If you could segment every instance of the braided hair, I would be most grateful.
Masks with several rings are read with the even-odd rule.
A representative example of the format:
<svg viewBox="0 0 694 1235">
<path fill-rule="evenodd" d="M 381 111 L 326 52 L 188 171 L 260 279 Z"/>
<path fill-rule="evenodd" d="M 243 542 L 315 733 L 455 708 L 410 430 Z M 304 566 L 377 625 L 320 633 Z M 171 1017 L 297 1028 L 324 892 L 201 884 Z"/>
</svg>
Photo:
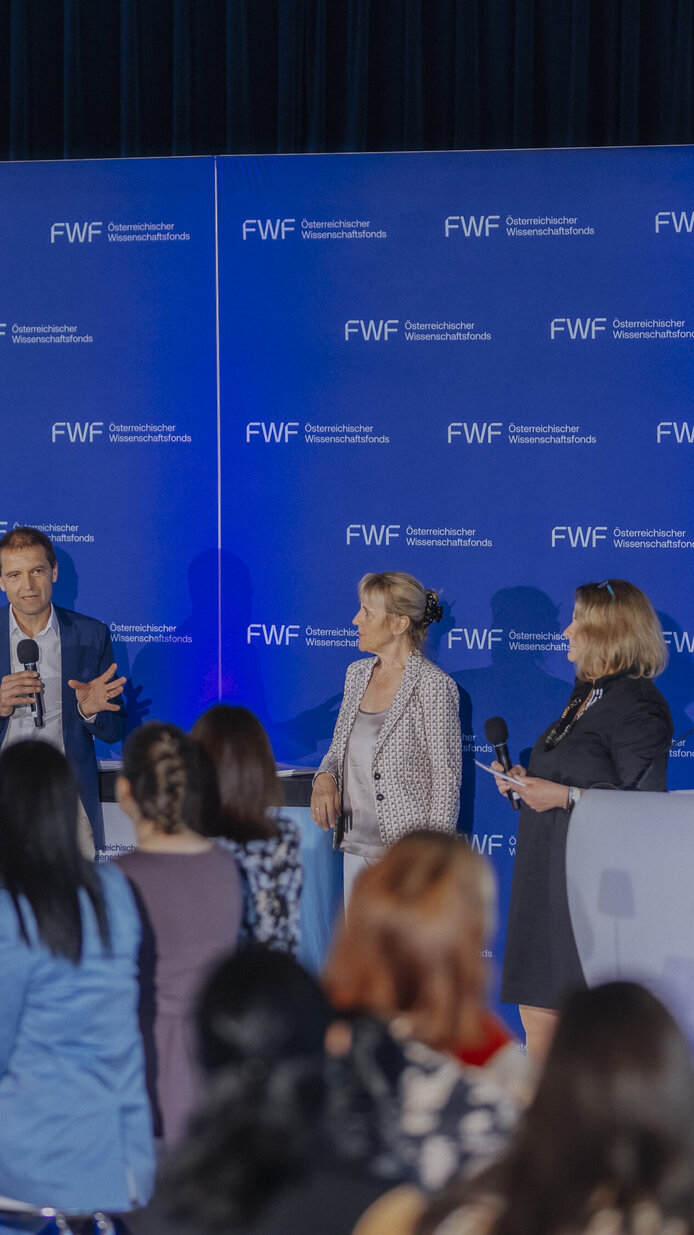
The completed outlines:
<svg viewBox="0 0 694 1235">
<path fill-rule="evenodd" d="M 201 831 L 202 814 L 217 807 L 213 771 L 199 744 L 175 726 L 151 720 L 138 728 L 126 742 L 123 753 L 123 776 L 128 780 L 135 803 L 144 818 L 153 822 L 166 834 L 174 834 L 186 828 Z"/>
</svg>

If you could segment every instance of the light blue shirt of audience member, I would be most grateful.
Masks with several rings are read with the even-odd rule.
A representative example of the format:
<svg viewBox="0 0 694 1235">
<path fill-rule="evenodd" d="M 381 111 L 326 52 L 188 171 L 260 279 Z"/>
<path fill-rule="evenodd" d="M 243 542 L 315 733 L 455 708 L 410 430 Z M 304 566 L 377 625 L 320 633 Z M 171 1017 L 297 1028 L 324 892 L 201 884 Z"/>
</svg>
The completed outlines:
<svg viewBox="0 0 694 1235">
<path fill-rule="evenodd" d="M 154 1163 L 150 1108 L 145 1089 L 143 1050 L 137 1019 L 137 963 L 141 929 L 132 891 L 122 872 L 106 863 L 96 867 L 102 886 L 111 936 L 110 952 L 103 949 L 91 903 L 85 891 L 80 889 L 84 949 L 78 964 L 51 953 L 39 938 L 33 913 L 24 897 L 20 901 L 30 942 L 24 941 L 10 893 L 0 887 L 0 1194 L 36 1205 L 50 1206 L 73 1213 L 122 1212 L 146 1202 L 152 1190 Z"/>
</svg>

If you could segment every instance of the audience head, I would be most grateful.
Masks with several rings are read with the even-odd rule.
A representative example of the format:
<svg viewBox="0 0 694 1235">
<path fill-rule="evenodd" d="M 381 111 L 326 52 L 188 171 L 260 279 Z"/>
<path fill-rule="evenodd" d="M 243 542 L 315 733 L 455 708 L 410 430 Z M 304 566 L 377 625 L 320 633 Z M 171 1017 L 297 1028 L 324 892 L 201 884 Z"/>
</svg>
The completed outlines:
<svg viewBox="0 0 694 1235">
<path fill-rule="evenodd" d="M 642 1197 L 664 1204 L 666 1212 L 678 1198 L 694 1199 L 694 1074 L 690 1049 L 673 1017 L 656 997 L 636 983 L 614 982 L 573 994 L 566 1000 L 534 1103 L 527 1115 L 526 1133 L 547 1162 L 553 1153 L 557 1170 L 569 1171 L 566 1187 L 585 1205 L 597 1188 L 605 1189 L 610 1201 L 620 1209 L 632 1207 Z"/>
<path fill-rule="evenodd" d="M 574 619 L 580 640 L 577 670 L 582 677 L 593 680 L 601 676 L 627 672 L 635 677 L 655 677 L 666 667 L 667 651 L 660 623 L 649 599 L 638 587 L 622 579 L 607 579 L 600 583 L 588 583 L 575 589 Z"/>
<path fill-rule="evenodd" d="M 107 942 L 108 932 L 101 896 L 93 869 L 80 853 L 77 835 L 79 792 L 65 755 L 47 742 L 31 740 L 12 744 L 0 752 L 0 880 L 12 896 L 24 938 L 28 937 L 19 897 L 25 896 L 36 918 L 40 938 L 54 952 L 77 962 L 81 954 L 82 940 L 81 916 L 77 893 L 80 887 L 86 888 L 94 906 L 102 939 Z"/>
<path fill-rule="evenodd" d="M 403 633 L 413 648 L 421 649 L 425 639 L 427 630 L 432 621 L 440 621 L 443 612 L 438 603 L 437 592 L 425 589 L 421 583 L 411 575 L 404 572 L 369 573 L 363 576 L 358 586 L 359 599 L 362 604 L 367 603 L 369 598 L 378 597 L 382 602 L 388 615 L 394 619 L 408 619 Z"/>
<path fill-rule="evenodd" d="M 535 1097 L 506 1156 L 471 1184 L 460 1186 L 458 1193 L 435 1203 L 420 1232 L 435 1231 L 446 1211 L 484 1195 L 499 1195 L 502 1213 L 489 1235 L 564 1235 L 585 1230 L 598 1210 L 616 1211 L 619 1220 L 610 1230 L 634 1230 L 640 1206 L 653 1206 L 661 1220 L 681 1219 L 683 1231 L 694 1231 L 694 1073 L 690 1050 L 675 1021 L 659 1000 L 639 985 L 628 982 L 612 982 L 590 990 L 573 993 L 566 1001 Z M 446 1224 L 447 1235 L 455 1235 L 455 1221 Z M 643 1227 L 663 1232 L 664 1226 Z"/>
<path fill-rule="evenodd" d="M 366 868 L 355 883 L 346 918 L 338 932 L 324 977 L 328 994 L 337 1008 L 354 1008 L 390 1019 L 400 1016 L 406 1033 L 436 1048 L 452 1049 L 477 1036 L 485 988 L 484 945 L 493 896 L 492 876 L 486 863 L 460 838 L 436 832 L 416 832 L 398 841 L 378 862 Z"/>
<path fill-rule="evenodd" d="M 11 870 L 20 878 L 40 865 L 46 867 L 57 861 L 78 868 L 79 858 L 77 834 L 78 791 L 72 772 L 64 755 L 47 742 L 26 740 L 10 745 L 0 752 L 0 870 L 5 878 Z"/>
<path fill-rule="evenodd" d="M 268 1067 L 296 1059 L 322 1059 L 325 1036 L 333 1017 L 333 1012 L 319 985 L 288 954 L 255 945 L 235 953 L 223 961 L 209 978 L 201 992 L 197 1017 L 200 1058 L 205 1071 L 212 1073 L 222 1068 L 244 1065 L 248 1060 L 261 1061 Z"/>
<path fill-rule="evenodd" d="M 217 797 L 213 771 L 200 746 L 181 730 L 172 725 L 152 720 L 136 729 L 126 741 L 123 752 L 122 774 L 117 783 L 119 801 L 123 809 L 134 819 L 150 822 L 157 830 L 173 836 L 187 829 L 199 831 L 203 828 L 202 818 L 204 811 L 217 812 Z"/>
<path fill-rule="evenodd" d="M 172 1216 L 202 1232 L 224 1230 L 253 1224 L 271 1201 L 321 1163 L 338 1159 L 396 1178 L 401 1165 L 384 1152 L 389 1136 L 383 1130 L 373 1077 L 376 1056 L 380 1050 L 392 1067 L 381 1026 L 340 1025 L 319 985 L 288 955 L 257 946 L 236 953 L 223 962 L 205 984 L 199 1004 L 198 1025 L 201 1059 L 209 1078 L 207 1097 L 192 1120 L 187 1134 L 171 1156 L 164 1173 L 164 1190 Z M 338 1047 L 334 1056 L 325 1044 L 336 1028 Z M 398 1057 L 395 1072 L 401 1065 L 399 1047 L 389 1044 Z M 393 1111 L 389 1109 L 388 1129 L 394 1125 Z"/>
<path fill-rule="evenodd" d="M 253 713 L 241 706 L 216 705 L 200 716 L 191 730 L 191 735 L 202 747 L 214 766 L 219 790 L 220 808 L 216 827 L 211 818 L 204 824 L 210 833 L 242 842 L 275 835 L 277 830 L 270 811 L 283 804 L 283 796 L 269 739 L 261 723 Z"/>
</svg>

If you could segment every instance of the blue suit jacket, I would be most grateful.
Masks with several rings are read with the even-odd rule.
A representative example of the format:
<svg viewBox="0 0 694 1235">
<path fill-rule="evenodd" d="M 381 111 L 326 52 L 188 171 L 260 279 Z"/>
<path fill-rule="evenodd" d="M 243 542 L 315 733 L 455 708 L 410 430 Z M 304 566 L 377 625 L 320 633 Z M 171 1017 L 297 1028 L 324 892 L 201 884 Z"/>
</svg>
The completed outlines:
<svg viewBox="0 0 694 1235">
<path fill-rule="evenodd" d="M 104 846 L 103 818 L 99 796 L 98 773 L 93 741 L 95 737 L 107 743 L 117 742 L 126 734 L 127 713 L 123 707 L 117 712 L 104 711 L 96 714 L 91 723 L 85 722 L 79 714 L 74 690 L 66 684 L 69 679 L 87 682 L 104 673 L 115 660 L 109 630 L 103 622 L 54 605 L 60 629 L 62 670 L 62 724 L 64 748 L 78 783 L 82 803 L 91 823 L 96 849 Z M 9 618 L 10 606 L 5 604 L 0 610 L 0 678 L 10 672 Z M 0 743 L 3 739 L 8 718 L 0 717 Z"/>
</svg>

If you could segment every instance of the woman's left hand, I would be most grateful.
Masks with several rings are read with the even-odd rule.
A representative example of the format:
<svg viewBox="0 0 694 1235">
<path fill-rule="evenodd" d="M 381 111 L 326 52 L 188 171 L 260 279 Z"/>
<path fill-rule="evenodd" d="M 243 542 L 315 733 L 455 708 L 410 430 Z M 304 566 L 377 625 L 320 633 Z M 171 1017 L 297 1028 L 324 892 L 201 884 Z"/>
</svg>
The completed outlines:
<svg viewBox="0 0 694 1235">
<path fill-rule="evenodd" d="M 566 809 L 568 802 L 568 787 L 545 779 L 529 776 L 522 779 L 522 784 L 511 786 L 518 794 L 524 803 L 537 812 L 558 808 Z"/>
</svg>

